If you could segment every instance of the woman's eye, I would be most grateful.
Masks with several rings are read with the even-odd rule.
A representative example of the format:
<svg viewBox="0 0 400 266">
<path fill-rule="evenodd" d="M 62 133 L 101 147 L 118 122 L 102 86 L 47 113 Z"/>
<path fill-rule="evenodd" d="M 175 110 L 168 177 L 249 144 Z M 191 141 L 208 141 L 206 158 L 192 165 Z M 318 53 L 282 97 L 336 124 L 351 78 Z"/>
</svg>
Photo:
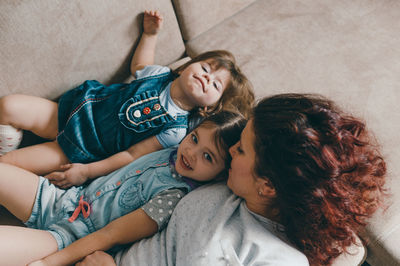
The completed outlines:
<svg viewBox="0 0 400 266">
<path fill-rule="evenodd" d="M 197 144 L 198 141 L 196 135 L 194 134 L 193 133 L 191 137 L 193 142 Z"/>
<path fill-rule="evenodd" d="M 237 146 L 237 150 L 239 153 L 243 153 L 243 151 L 240 145 Z"/>
<path fill-rule="evenodd" d="M 204 153 L 204 158 L 210 162 L 212 162 L 212 158 L 211 157 L 208 153 Z"/>
<path fill-rule="evenodd" d="M 202 66 L 203 72 L 204 70 L 207 74 L 209 72 L 208 69 L 204 66 Z"/>
</svg>

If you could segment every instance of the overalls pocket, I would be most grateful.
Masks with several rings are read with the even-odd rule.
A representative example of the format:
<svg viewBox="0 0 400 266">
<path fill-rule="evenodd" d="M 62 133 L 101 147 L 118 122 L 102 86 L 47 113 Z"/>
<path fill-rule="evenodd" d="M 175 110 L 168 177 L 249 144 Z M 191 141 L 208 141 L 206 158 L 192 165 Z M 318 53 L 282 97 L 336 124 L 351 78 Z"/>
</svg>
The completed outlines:
<svg viewBox="0 0 400 266">
<path fill-rule="evenodd" d="M 167 112 L 164 107 L 160 105 L 159 97 L 157 91 L 146 91 L 146 92 L 136 95 L 125 102 L 120 109 L 119 114 L 119 119 L 122 124 L 127 128 L 139 133 L 162 126 L 173 119 Z"/>
</svg>

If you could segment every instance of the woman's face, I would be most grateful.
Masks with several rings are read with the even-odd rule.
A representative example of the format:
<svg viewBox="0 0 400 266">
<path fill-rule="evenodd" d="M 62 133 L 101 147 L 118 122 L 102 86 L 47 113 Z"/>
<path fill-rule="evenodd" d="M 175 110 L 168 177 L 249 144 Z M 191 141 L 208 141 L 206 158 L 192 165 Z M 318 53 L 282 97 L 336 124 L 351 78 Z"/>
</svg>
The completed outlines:
<svg viewBox="0 0 400 266">
<path fill-rule="evenodd" d="M 232 192 L 238 196 L 243 198 L 247 201 L 257 196 L 258 192 L 258 187 L 259 180 L 254 173 L 254 167 L 256 155 L 254 148 L 254 144 L 255 138 L 253 127 L 253 122 L 251 119 L 247 124 L 243 131 L 241 135 L 240 141 L 231 147 L 229 151 L 232 157 L 231 167 L 229 170 L 229 177 L 227 183 L 228 187 L 232 190 Z"/>
</svg>

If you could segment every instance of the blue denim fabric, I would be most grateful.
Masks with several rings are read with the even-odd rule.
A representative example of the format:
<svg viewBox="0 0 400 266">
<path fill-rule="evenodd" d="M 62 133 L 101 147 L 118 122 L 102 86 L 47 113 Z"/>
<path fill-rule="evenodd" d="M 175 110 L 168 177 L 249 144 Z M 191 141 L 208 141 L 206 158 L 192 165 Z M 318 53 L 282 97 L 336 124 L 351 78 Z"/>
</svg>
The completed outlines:
<svg viewBox="0 0 400 266">
<path fill-rule="evenodd" d="M 79 187 L 73 187 L 67 190 L 60 189 L 49 183 L 47 179 L 40 177 L 40 181 L 35 203 L 33 209 L 32 214 L 26 224 L 29 228 L 35 228 L 49 231 L 55 238 L 58 244 L 59 249 L 65 248 L 74 241 L 98 230 L 102 228 L 112 221 L 141 207 L 156 195 L 165 190 L 173 188 L 181 188 L 191 191 L 190 186 L 181 180 L 173 179 L 171 172 L 169 158 L 170 154 L 177 147 L 173 147 L 146 155 L 126 166 L 105 176 L 96 179 L 88 185 Z M 84 200 L 89 203 L 91 208 L 91 213 L 87 219 L 80 213 L 77 219 L 71 223 L 68 220 L 78 206 L 81 195 Z"/>
<path fill-rule="evenodd" d="M 164 107 L 160 105 L 159 94 L 175 77 L 169 72 L 136 80 L 128 84 L 117 84 L 106 86 L 96 81 L 87 81 L 78 87 L 67 92 L 60 98 L 58 115 L 59 125 L 59 134 L 56 139 L 66 155 L 71 162 L 87 163 L 104 159 L 114 154 L 127 149 L 133 145 L 151 136 L 155 136 L 162 131 L 171 128 L 187 128 L 188 120 L 187 116 L 172 117 Z M 147 114 L 142 111 L 146 108 L 151 112 Z M 135 116 L 135 112 L 140 112 L 140 117 Z"/>
</svg>

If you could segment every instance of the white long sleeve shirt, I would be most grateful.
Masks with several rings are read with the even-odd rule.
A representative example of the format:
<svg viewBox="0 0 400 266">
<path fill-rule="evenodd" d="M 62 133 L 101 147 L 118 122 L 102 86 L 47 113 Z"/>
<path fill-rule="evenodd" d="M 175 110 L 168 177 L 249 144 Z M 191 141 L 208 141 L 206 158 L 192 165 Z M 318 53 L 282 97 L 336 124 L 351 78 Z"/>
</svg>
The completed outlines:
<svg viewBox="0 0 400 266">
<path fill-rule="evenodd" d="M 183 266 L 192 265 L 287 265 L 309 265 L 307 257 L 291 245 L 286 239 L 283 226 L 249 211 L 244 201 L 235 195 L 223 184 L 215 184 L 199 188 L 190 193 L 180 201 L 173 213 L 167 228 L 152 237 L 133 244 L 129 249 L 118 253 L 115 257 L 117 264 L 122 266 L 135 265 L 179 265 Z"/>
</svg>

